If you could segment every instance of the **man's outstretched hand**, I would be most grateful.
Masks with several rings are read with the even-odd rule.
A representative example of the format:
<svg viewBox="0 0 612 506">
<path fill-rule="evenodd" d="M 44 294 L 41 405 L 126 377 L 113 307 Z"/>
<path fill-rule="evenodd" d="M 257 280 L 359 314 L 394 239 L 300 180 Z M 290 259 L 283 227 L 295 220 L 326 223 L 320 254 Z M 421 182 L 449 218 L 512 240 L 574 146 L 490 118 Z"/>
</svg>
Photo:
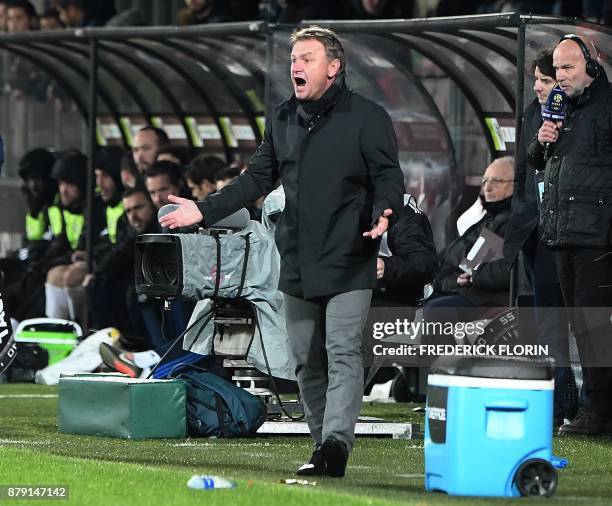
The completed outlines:
<svg viewBox="0 0 612 506">
<path fill-rule="evenodd" d="M 388 218 L 392 213 L 392 209 L 386 209 L 383 213 L 379 218 L 377 223 L 372 230 L 363 233 L 363 237 L 369 237 L 375 239 L 383 235 L 387 231 L 389 222 Z"/>
<path fill-rule="evenodd" d="M 162 227 L 166 227 L 172 229 L 189 226 L 196 224 L 203 220 L 203 216 L 194 201 L 184 198 L 178 197 L 170 194 L 167 199 L 172 203 L 180 205 L 176 210 L 160 218 L 159 222 Z"/>
</svg>

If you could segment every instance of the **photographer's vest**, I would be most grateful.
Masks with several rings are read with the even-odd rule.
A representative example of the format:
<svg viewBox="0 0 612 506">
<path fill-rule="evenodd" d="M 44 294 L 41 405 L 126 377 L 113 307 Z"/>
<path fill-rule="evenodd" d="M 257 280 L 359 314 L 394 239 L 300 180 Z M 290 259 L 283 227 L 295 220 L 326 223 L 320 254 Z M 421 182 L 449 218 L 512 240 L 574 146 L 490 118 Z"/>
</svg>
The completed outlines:
<svg viewBox="0 0 612 506">
<path fill-rule="evenodd" d="M 112 244 L 115 244 L 117 239 L 117 227 L 118 221 L 124 212 L 123 203 L 120 201 L 117 205 L 113 207 L 109 206 L 106 207 L 106 222 L 109 239 Z"/>
<path fill-rule="evenodd" d="M 61 210 L 58 206 L 51 206 L 48 210 L 49 222 L 53 236 L 58 237 L 65 229 L 65 234 L 69 244 L 73 250 L 77 248 L 80 236 L 85 224 L 85 220 L 83 214 L 79 213 L 73 213 L 65 209 Z"/>
</svg>

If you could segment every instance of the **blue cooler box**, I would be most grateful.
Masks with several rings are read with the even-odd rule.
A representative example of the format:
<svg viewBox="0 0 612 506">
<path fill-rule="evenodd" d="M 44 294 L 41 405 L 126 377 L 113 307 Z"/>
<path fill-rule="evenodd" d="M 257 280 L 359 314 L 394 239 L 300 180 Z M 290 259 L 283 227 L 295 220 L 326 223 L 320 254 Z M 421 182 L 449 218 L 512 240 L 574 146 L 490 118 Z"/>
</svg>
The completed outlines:
<svg viewBox="0 0 612 506">
<path fill-rule="evenodd" d="M 550 464 L 552 453 L 553 369 L 545 366 L 535 367 L 513 360 L 453 359 L 434 363 L 428 377 L 425 435 L 425 488 L 429 491 L 441 491 L 452 495 L 513 497 L 523 495 L 553 495 L 557 482 L 556 469 Z"/>
</svg>

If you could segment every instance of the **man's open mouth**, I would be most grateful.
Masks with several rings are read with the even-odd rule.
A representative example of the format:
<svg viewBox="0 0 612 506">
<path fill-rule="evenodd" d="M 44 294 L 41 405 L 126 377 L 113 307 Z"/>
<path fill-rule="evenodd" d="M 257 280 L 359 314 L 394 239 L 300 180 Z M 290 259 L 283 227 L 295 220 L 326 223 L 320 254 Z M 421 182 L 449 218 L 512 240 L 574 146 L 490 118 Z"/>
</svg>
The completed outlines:
<svg viewBox="0 0 612 506">
<path fill-rule="evenodd" d="M 298 89 L 302 89 L 304 88 L 306 84 L 306 80 L 300 77 L 294 77 L 294 81 Z"/>
</svg>

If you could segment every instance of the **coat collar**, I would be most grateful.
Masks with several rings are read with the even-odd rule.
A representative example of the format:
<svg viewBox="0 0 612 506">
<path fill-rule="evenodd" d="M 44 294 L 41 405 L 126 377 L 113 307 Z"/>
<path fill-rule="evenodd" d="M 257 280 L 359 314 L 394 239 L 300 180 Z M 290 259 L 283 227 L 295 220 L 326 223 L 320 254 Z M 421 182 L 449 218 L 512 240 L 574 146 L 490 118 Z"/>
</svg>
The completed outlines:
<svg viewBox="0 0 612 506">
<path fill-rule="evenodd" d="M 601 68 L 600 74 L 595 78 L 589 86 L 585 88 L 582 93 L 578 98 L 573 100 L 574 104 L 578 106 L 582 106 L 587 102 L 593 97 L 598 95 L 604 91 L 608 86 L 608 79 L 605 70 Z"/>
<path fill-rule="evenodd" d="M 319 117 L 329 111 L 345 97 L 349 95 L 353 92 L 348 88 L 345 78 L 345 74 L 341 74 L 320 99 L 313 102 L 300 102 L 293 94 L 288 103 L 305 125 L 314 125 Z"/>
</svg>

